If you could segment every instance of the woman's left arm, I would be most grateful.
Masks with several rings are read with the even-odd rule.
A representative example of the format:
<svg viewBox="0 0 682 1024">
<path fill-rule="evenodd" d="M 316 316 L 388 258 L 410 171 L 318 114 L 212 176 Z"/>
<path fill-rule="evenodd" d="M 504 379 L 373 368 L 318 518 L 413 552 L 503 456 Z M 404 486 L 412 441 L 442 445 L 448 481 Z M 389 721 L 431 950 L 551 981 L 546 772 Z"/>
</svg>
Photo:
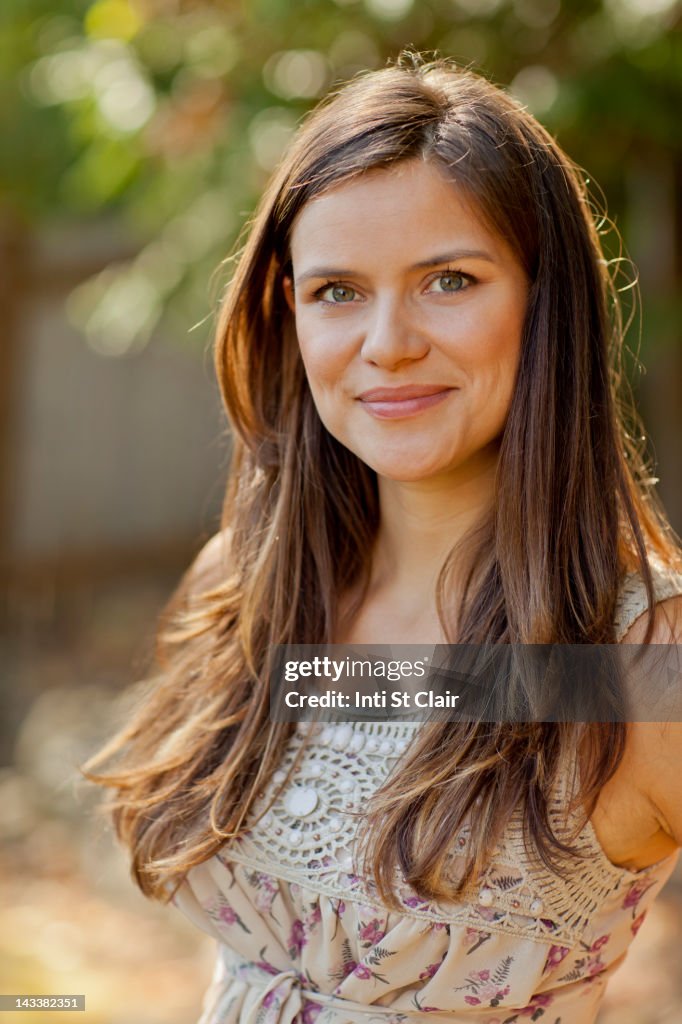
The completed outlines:
<svg viewBox="0 0 682 1024">
<path fill-rule="evenodd" d="M 647 795 L 661 828 L 678 846 L 682 846 L 682 720 L 671 720 L 661 722 L 635 722 L 629 726 L 629 737 L 633 747 L 634 761 L 640 773 L 639 788 Z M 682 595 L 662 601 L 656 606 L 651 644 L 678 645 L 676 656 L 670 663 L 682 672 Z M 647 618 L 646 613 L 636 621 L 623 639 L 623 643 L 634 644 L 641 643 L 646 632 Z M 682 677 L 678 673 L 671 683 L 678 692 L 682 688 Z M 679 718 L 680 693 L 675 693 L 674 707 Z"/>
</svg>

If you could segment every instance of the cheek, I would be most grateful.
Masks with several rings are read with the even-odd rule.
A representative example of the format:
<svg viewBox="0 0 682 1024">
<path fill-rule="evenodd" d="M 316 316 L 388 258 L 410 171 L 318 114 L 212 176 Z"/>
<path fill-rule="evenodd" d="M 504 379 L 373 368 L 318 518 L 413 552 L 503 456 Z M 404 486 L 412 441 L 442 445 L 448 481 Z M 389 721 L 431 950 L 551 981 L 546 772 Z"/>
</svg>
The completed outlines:
<svg viewBox="0 0 682 1024">
<path fill-rule="evenodd" d="M 476 334 L 482 364 L 487 363 L 491 366 L 503 368 L 515 367 L 519 358 L 525 315 L 525 301 L 521 302 L 519 297 L 513 293 L 500 296 L 497 302 L 491 302 L 487 317 L 480 317 L 478 330 L 472 324 L 472 332 Z"/>
<path fill-rule="evenodd" d="M 481 381 L 483 392 L 481 400 L 489 406 L 489 412 L 496 420 L 500 426 L 504 424 L 511 404 L 519 361 L 520 351 L 520 343 L 518 339 L 511 339 L 507 337 L 490 353 L 487 368 L 481 375 Z"/>
<path fill-rule="evenodd" d="M 468 329 L 461 334 L 458 349 L 458 359 L 468 381 L 469 393 L 473 403 L 471 411 L 482 430 L 497 432 L 503 428 L 511 404 L 521 353 L 524 312 L 516 307 L 507 308 L 494 317 L 481 317 L 466 325 Z"/>
<path fill-rule="evenodd" d="M 343 344 L 343 340 L 333 335 L 335 333 L 318 326 L 316 330 L 306 330 L 305 324 L 297 325 L 297 332 L 301 356 L 313 395 L 320 391 L 327 391 L 340 385 L 349 360 L 349 354 Z"/>
<path fill-rule="evenodd" d="M 522 323 L 515 317 L 507 319 L 500 318 L 474 319 L 468 324 L 462 324 L 459 334 L 458 349 L 459 358 L 473 380 L 497 382 L 502 386 L 507 382 L 512 386 L 520 356 Z"/>
</svg>

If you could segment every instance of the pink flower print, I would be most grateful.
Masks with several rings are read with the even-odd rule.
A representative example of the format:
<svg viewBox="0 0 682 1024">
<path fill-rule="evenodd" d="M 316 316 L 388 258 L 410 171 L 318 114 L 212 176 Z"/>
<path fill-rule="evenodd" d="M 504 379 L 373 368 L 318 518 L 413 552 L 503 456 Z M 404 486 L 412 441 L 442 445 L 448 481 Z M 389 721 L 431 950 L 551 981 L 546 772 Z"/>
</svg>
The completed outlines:
<svg viewBox="0 0 682 1024">
<path fill-rule="evenodd" d="M 553 995 L 549 994 L 538 994 L 532 997 L 529 1004 L 519 1011 L 519 1015 L 528 1016 L 535 1020 L 544 1014 L 544 1008 L 550 1006 L 553 1001 Z"/>
<path fill-rule="evenodd" d="M 290 933 L 288 945 L 290 955 L 293 956 L 300 953 L 306 944 L 306 940 L 304 924 L 301 920 L 297 919 L 293 922 Z"/>
<path fill-rule="evenodd" d="M 321 1005 L 306 1001 L 302 1013 L 302 1024 L 314 1024 L 323 1008 Z"/>
<path fill-rule="evenodd" d="M 648 911 L 644 911 L 637 917 L 633 921 L 630 926 L 633 937 L 635 936 L 639 930 L 646 916 L 647 912 Z"/>
<path fill-rule="evenodd" d="M 549 950 L 543 974 L 557 966 L 563 961 L 570 951 L 570 948 L 557 945 L 552 945 Z"/>
<path fill-rule="evenodd" d="M 358 936 L 364 945 L 373 945 L 379 942 L 386 934 L 378 919 L 374 918 L 361 926 L 358 931 Z"/>
<path fill-rule="evenodd" d="M 256 893 L 254 901 L 254 904 L 257 910 L 261 913 L 268 913 L 272 904 L 272 896 L 267 892 L 261 891 Z"/>
<path fill-rule="evenodd" d="M 246 932 L 250 934 L 250 930 L 243 922 L 240 917 L 227 901 L 222 901 L 218 911 L 218 917 L 221 922 L 229 926 L 236 924 Z"/>
<path fill-rule="evenodd" d="M 481 905 L 477 905 L 475 909 L 479 917 L 486 921 L 493 922 L 499 919 L 499 917 L 503 915 L 492 907 L 485 907 Z"/>
<path fill-rule="evenodd" d="M 415 908 L 428 906 L 428 901 L 425 900 L 416 895 L 412 895 L 403 899 L 404 906 L 414 909 Z"/>
<path fill-rule="evenodd" d="M 501 1001 L 509 994 L 510 988 L 508 985 L 503 988 L 493 982 L 485 981 L 477 990 L 478 995 L 489 1001 L 489 1005 L 494 1006 L 498 1006 Z M 480 972 L 488 974 L 490 972 Z"/>
<path fill-rule="evenodd" d="M 646 883 L 643 881 L 637 881 L 631 885 L 626 895 L 622 905 L 622 909 L 636 908 L 642 897 L 651 886 L 652 882 Z"/>
<path fill-rule="evenodd" d="M 313 929 L 321 920 L 321 909 L 319 904 L 316 904 L 312 909 L 305 922 L 306 926 L 309 931 Z"/>
<path fill-rule="evenodd" d="M 467 926 L 465 933 L 465 942 L 468 948 L 467 955 L 469 955 L 476 951 L 482 944 L 491 938 L 491 933 L 487 931 L 473 928 Z"/>
<path fill-rule="evenodd" d="M 341 984 L 345 978 L 354 973 L 355 970 L 358 965 L 356 961 L 351 959 L 341 964 L 337 970 L 329 972 L 329 977 L 338 982 L 334 990 L 334 994 L 339 994 L 341 988 Z"/>
<path fill-rule="evenodd" d="M 419 974 L 419 980 L 426 980 L 432 978 L 436 974 L 440 967 L 443 961 L 440 961 L 435 963 L 429 964 L 426 969 Z"/>
<path fill-rule="evenodd" d="M 254 904 L 259 912 L 263 914 L 270 913 L 277 894 L 277 888 L 269 884 L 258 885 L 255 896 Z M 265 878 L 268 876 L 259 876 Z"/>
<path fill-rule="evenodd" d="M 362 980 L 369 980 L 372 976 L 372 971 L 366 965 L 362 964 L 356 964 L 352 972 L 354 976 L 359 978 Z"/>
<path fill-rule="evenodd" d="M 590 948 L 590 952 L 597 952 L 606 945 L 610 937 L 610 934 L 606 934 L 596 939 L 592 944 Z"/>
<path fill-rule="evenodd" d="M 277 990 L 275 989 L 269 992 L 263 997 L 262 1004 L 266 1009 L 270 1008 L 278 1005 L 277 994 Z"/>
<path fill-rule="evenodd" d="M 606 965 L 601 960 L 600 954 L 595 957 L 588 957 L 586 965 L 588 976 L 594 976 L 600 973 L 606 969 Z"/>
<path fill-rule="evenodd" d="M 514 960 L 514 956 L 509 956 L 502 959 L 493 970 L 485 969 L 471 972 L 466 979 L 466 984 L 458 987 L 473 990 L 473 995 L 463 997 L 469 1005 L 479 1005 L 485 1001 L 492 1007 L 498 1007 L 510 991 L 510 986 L 503 984 Z"/>
<path fill-rule="evenodd" d="M 274 878 L 269 874 L 261 872 L 254 872 L 255 883 L 258 888 L 264 889 L 275 894 L 278 887 Z"/>
</svg>

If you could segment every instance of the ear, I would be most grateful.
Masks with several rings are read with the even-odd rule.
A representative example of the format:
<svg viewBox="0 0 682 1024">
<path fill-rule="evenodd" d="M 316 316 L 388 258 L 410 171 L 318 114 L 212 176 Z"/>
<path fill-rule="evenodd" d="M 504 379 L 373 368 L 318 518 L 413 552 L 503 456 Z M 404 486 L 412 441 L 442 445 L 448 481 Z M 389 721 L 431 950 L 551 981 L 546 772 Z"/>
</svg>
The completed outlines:
<svg viewBox="0 0 682 1024">
<path fill-rule="evenodd" d="M 295 313 L 295 297 L 293 277 L 287 273 L 282 280 L 282 285 L 286 301 L 292 313 Z"/>
</svg>

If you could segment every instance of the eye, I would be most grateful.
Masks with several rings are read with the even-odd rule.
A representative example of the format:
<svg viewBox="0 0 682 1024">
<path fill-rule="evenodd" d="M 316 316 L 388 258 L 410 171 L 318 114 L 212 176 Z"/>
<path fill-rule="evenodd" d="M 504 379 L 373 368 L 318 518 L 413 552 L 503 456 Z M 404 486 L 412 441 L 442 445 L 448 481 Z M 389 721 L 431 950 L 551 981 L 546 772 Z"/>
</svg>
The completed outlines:
<svg viewBox="0 0 682 1024">
<path fill-rule="evenodd" d="M 447 270 L 438 274 L 430 283 L 428 290 L 443 293 L 451 293 L 460 291 L 466 289 L 470 285 L 472 278 L 468 275 L 458 271 L 451 270 Z"/>
<path fill-rule="evenodd" d="M 329 283 L 324 286 L 315 292 L 315 297 L 330 304 L 344 304 L 353 301 L 357 294 L 356 290 L 349 286 L 337 283 Z"/>
</svg>

